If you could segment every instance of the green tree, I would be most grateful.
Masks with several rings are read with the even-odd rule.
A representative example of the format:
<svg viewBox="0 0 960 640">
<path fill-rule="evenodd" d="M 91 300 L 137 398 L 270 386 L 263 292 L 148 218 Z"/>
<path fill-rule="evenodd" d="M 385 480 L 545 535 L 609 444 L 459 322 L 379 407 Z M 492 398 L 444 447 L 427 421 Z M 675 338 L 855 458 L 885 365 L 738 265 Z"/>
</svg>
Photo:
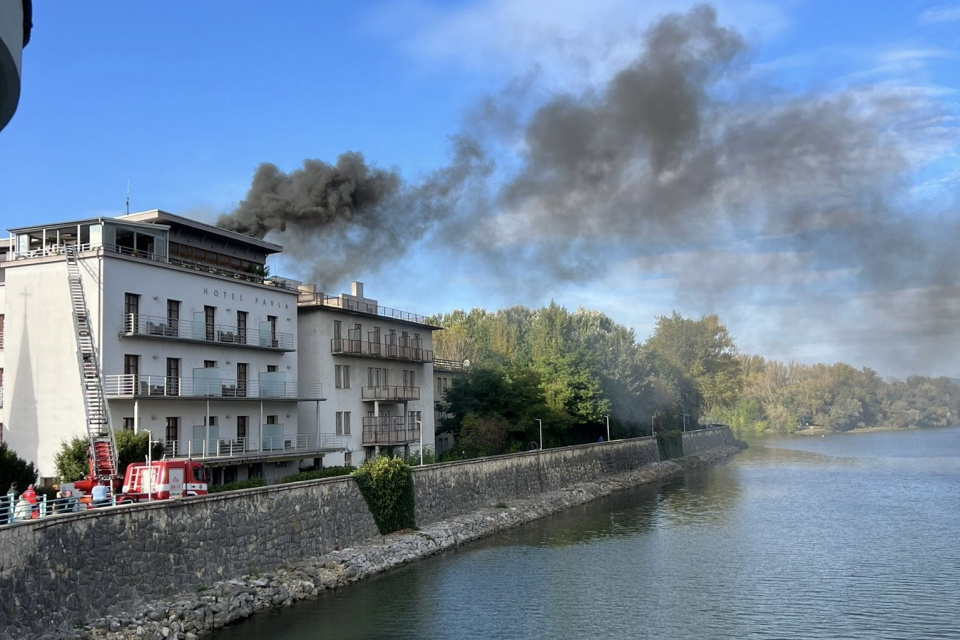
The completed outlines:
<svg viewBox="0 0 960 640">
<path fill-rule="evenodd" d="M 83 436 L 77 436 L 61 443 L 61 447 L 54 457 L 55 467 L 61 482 L 73 482 L 84 478 L 89 472 L 88 452 L 89 440 Z"/>
<path fill-rule="evenodd" d="M 36 482 L 37 472 L 34 465 L 19 457 L 14 451 L 9 448 L 7 443 L 0 443 L 0 493 L 5 493 L 12 483 L 16 482 L 21 493 L 29 484 Z"/>
</svg>

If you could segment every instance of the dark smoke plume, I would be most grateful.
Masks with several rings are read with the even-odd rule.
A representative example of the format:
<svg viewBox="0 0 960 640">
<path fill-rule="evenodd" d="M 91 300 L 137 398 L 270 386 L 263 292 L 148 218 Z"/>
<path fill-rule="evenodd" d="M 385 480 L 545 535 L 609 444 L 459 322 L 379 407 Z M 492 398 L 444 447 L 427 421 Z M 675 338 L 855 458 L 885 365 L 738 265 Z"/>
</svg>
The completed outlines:
<svg viewBox="0 0 960 640">
<path fill-rule="evenodd" d="M 686 13 L 666 15 L 644 34 L 642 53 L 598 91 L 554 96 L 533 106 L 531 80 L 512 84 L 499 95 L 485 99 L 456 143 L 453 163 L 416 185 L 406 184 L 397 173 L 368 166 L 359 154 L 344 154 L 335 167 L 314 160 L 288 175 L 267 164 L 259 169 L 245 201 L 219 224 L 254 235 L 277 234 L 277 240 L 312 265 L 315 280 L 329 284 L 398 259 L 414 240 L 429 233 L 464 254 L 486 257 L 489 269 L 511 284 L 519 279 L 537 291 L 557 281 L 592 281 L 604 277 L 613 265 L 634 264 L 639 277 L 652 274 L 674 281 L 677 293 L 721 313 L 759 287 L 785 287 L 793 297 L 856 296 L 882 319 L 903 325 L 910 316 L 924 335 L 950 334 L 956 321 L 942 310 L 960 308 L 960 253 L 954 249 L 956 225 L 928 212 L 919 215 L 897 203 L 915 168 L 956 148 L 960 137 L 945 107 L 920 89 L 890 84 L 866 85 L 796 94 L 777 90 L 758 81 L 744 37 L 719 25 L 714 8 L 699 5 Z M 491 160 L 498 152 L 512 158 L 512 171 L 491 181 Z M 910 314 L 905 314 L 877 291 L 909 291 Z"/>
<path fill-rule="evenodd" d="M 311 280 L 326 289 L 349 277 L 372 271 L 401 257 L 431 226 L 455 209 L 472 179 L 486 175 L 489 167 L 482 150 L 475 142 L 465 137 L 452 139 L 453 157 L 449 165 L 434 172 L 416 186 L 405 183 L 398 172 L 378 168 L 367 163 L 361 153 L 342 153 L 334 166 L 318 160 L 305 160 L 302 168 L 285 173 L 269 162 L 258 166 L 246 197 L 231 214 L 220 217 L 217 224 L 222 228 L 261 238 L 270 234 L 284 246 L 285 253 L 307 267 Z"/>
</svg>

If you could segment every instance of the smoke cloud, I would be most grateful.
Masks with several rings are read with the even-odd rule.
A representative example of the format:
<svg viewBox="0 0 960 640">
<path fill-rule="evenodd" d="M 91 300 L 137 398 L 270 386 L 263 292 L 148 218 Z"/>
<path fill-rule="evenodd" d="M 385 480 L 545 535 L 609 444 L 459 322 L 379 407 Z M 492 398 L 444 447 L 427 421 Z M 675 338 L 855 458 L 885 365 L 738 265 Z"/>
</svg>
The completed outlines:
<svg viewBox="0 0 960 640">
<path fill-rule="evenodd" d="M 719 24 L 714 8 L 699 5 L 686 13 L 666 15 L 644 33 L 642 53 L 600 89 L 552 96 L 531 105 L 531 96 L 545 95 L 533 80 L 515 83 L 482 101 L 455 142 L 452 163 L 413 185 L 396 173 L 372 167 L 358 154 L 343 154 L 334 167 L 315 160 L 286 175 L 270 164 L 259 167 L 246 198 L 219 225 L 261 237 L 268 234 L 311 265 L 315 281 L 331 284 L 397 260 L 416 239 L 428 236 L 452 244 L 461 252 L 486 259 L 491 272 L 538 287 L 558 281 L 591 282 L 614 266 L 635 265 L 638 276 L 656 274 L 677 282 L 677 292 L 719 312 L 755 287 L 782 287 L 795 296 L 855 295 L 882 318 L 903 322 L 880 292 L 908 289 L 914 317 L 925 318 L 917 331 L 942 336 L 954 318 L 925 315 L 958 306 L 960 255 L 952 246 L 958 228 L 944 215 L 911 210 L 901 199 L 915 169 L 956 149 L 960 135 L 945 107 L 921 88 L 892 84 L 860 85 L 795 94 L 764 85 L 753 65 L 744 36 Z M 495 175 L 492 158 L 510 158 Z"/>
</svg>

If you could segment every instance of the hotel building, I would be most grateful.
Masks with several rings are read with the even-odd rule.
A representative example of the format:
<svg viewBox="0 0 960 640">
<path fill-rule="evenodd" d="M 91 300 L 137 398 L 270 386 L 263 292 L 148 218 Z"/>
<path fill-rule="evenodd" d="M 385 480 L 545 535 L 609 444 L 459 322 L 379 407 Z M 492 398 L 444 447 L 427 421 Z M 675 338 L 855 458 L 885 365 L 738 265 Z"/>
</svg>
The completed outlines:
<svg viewBox="0 0 960 640">
<path fill-rule="evenodd" d="M 259 477 L 269 480 L 317 465 L 322 457 L 355 445 L 349 427 L 338 436 L 336 416 L 367 404 L 363 398 L 343 409 L 326 406 L 323 382 L 336 383 L 335 351 L 315 349 L 319 329 L 310 329 L 310 351 L 300 361 L 299 314 L 309 308 L 296 281 L 266 276 L 265 258 L 282 250 L 277 245 L 156 210 L 112 218 L 105 217 L 12 229 L 0 273 L 0 438 L 22 457 L 35 463 L 42 479 L 55 477 L 54 457 L 64 441 L 80 435 L 94 443 L 97 476 L 115 473 L 114 429 L 148 430 L 169 457 L 192 457 L 212 468 L 215 483 Z M 389 407 L 420 408 L 413 397 L 390 397 Z M 348 315 L 376 317 L 376 313 L 350 311 Z"/>
</svg>

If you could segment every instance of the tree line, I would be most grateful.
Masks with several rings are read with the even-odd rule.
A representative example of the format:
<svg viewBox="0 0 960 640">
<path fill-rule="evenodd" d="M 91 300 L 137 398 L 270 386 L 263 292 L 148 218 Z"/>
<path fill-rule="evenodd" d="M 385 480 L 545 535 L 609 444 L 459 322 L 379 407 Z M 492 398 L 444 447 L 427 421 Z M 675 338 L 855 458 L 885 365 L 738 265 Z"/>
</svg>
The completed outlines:
<svg viewBox="0 0 960 640">
<path fill-rule="evenodd" d="M 858 370 L 844 363 L 808 365 L 781 362 L 739 353 L 733 337 L 715 314 L 689 320 L 678 313 L 657 317 L 654 333 L 640 342 L 632 329 L 616 323 L 601 312 L 580 308 L 572 312 L 554 303 L 539 309 L 516 306 L 491 312 L 483 309 L 459 310 L 429 318 L 429 322 L 446 328 L 433 336 L 435 357 L 472 363 L 464 374 L 456 375 L 438 406 L 442 416 L 437 429 L 458 436 L 458 449 L 476 456 L 518 451 L 543 438 L 545 447 L 593 441 L 605 436 L 608 418 L 612 437 L 636 436 L 664 430 L 694 428 L 712 423 L 725 423 L 739 433 L 790 433 L 812 425 L 836 432 L 865 427 L 901 428 L 943 426 L 955 423 L 960 412 L 960 388 L 947 378 L 908 377 L 906 381 L 884 379 L 868 368 Z"/>
</svg>

